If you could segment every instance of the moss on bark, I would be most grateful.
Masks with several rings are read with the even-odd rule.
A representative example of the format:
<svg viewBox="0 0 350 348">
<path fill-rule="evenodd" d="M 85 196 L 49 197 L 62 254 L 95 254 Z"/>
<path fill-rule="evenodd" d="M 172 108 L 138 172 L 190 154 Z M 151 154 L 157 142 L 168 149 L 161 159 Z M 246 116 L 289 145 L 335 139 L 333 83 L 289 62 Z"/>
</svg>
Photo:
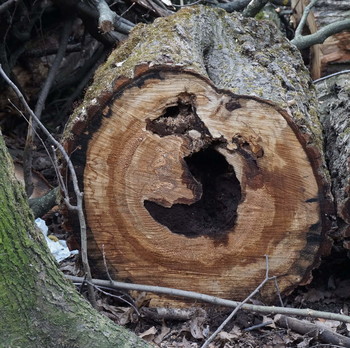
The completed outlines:
<svg viewBox="0 0 350 348">
<path fill-rule="evenodd" d="M 0 348 L 15 347 L 71 347 L 147 347 L 147 344 L 123 328 L 117 326 L 107 318 L 101 315 L 91 307 L 89 303 L 78 294 L 70 283 L 64 279 L 46 246 L 45 242 L 34 226 L 32 213 L 28 205 L 22 188 L 14 178 L 13 171 L 13 166 L 0 133 L 0 292 Z"/>
</svg>

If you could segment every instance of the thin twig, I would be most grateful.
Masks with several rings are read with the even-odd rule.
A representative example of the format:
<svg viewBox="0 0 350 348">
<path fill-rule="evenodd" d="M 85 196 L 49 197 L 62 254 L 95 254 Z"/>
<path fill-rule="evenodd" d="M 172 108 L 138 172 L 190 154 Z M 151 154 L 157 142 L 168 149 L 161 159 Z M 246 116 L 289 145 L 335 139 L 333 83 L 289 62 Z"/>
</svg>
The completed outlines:
<svg viewBox="0 0 350 348">
<path fill-rule="evenodd" d="M 277 277 L 275 277 L 274 282 L 276 290 L 279 300 L 281 307 L 284 307 L 284 305 L 281 294 L 277 279 Z"/>
<path fill-rule="evenodd" d="M 315 5 L 318 0 L 312 0 L 305 8 L 303 12 L 303 14 L 297 27 L 295 31 L 295 36 L 296 38 L 302 35 L 302 30 L 304 29 L 307 18 L 311 10 Z"/>
<path fill-rule="evenodd" d="M 81 247 L 82 263 L 87 280 L 91 282 L 92 277 L 87 254 L 87 235 L 86 222 L 83 210 L 83 194 L 80 190 L 76 173 L 73 164 L 64 148 L 52 135 L 41 122 L 29 106 L 20 90 L 17 87 L 8 77 L 0 64 L 0 74 L 10 86 L 12 88 L 31 117 L 54 146 L 57 147 L 61 154 L 67 164 L 70 175 L 71 175 L 73 187 L 77 202 L 75 206 L 70 206 L 70 201 L 69 196 L 64 197 L 65 203 L 73 209 L 71 210 L 77 211 L 80 225 Z M 96 307 L 96 300 L 93 287 L 89 284 L 88 288 L 89 294 L 89 298 L 93 306 Z"/>
<path fill-rule="evenodd" d="M 350 70 L 342 70 L 344 71 L 340 71 L 326 76 L 320 78 L 313 81 L 313 83 L 317 83 L 325 80 L 335 76 L 343 74 L 350 73 Z"/>
<path fill-rule="evenodd" d="M 109 272 L 109 270 L 107 264 L 105 255 L 104 244 L 102 244 L 102 252 L 103 260 L 107 276 L 111 283 L 113 282 L 113 280 Z"/>
<path fill-rule="evenodd" d="M 271 321 L 267 321 L 256 325 L 254 325 L 250 327 L 243 329 L 244 332 L 247 332 L 262 328 L 267 326 L 273 324 L 273 323 L 272 319 Z"/>
<path fill-rule="evenodd" d="M 34 113 L 39 120 L 41 119 L 41 115 L 44 108 L 46 99 L 48 95 L 55 77 L 65 54 L 68 43 L 69 37 L 72 27 L 72 21 L 73 20 L 69 19 L 65 22 L 62 34 L 58 51 L 47 77 L 43 87 L 42 88 L 35 108 Z M 30 197 L 33 191 L 32 168 L 32 162 L 34 138 L 36 127 L 36 122 L 34 122 L 30 116 L 29 124 L 24 152 L 23 170 L 24 174 L 24 179 L 26 192 L 28 197 Z"/>
<path fill-rule="evenodd" d="M 251 294 L 246 297 L 232 312 L 217 329 L 204 343 L 201 347 L 202 348 L 207 348 L 209 345 L 222 330 L 228 323 L 236 314 L 242 307 L 247 302 L 256 295 L 269 280 L 275 279 L 275 277 L 269 277 L 269 262 L 267 254 L 266 257 L 266 271 L 265 278 Z"/>
<path fill-rule="evenodd" d="M 85 283 L 90 283 L 95 289 L 104 294 L 108 296 L 116 298 L 121 301 L 124 302 L 134 309 L 138 316 L 140 316 L 140 313 L 136 306 L 131 302 L 127 300 L 121 296 L 115 295 L 104 290 L 100 287 L 86 280 Z"/>
<path fill-rule="evenodd" d="M 177 297 L 186 298 L 198 301 L 209 303 L 220 306 L 232 307 L 234 308 L 238 306 L 241 302 L 218 298 L 218 297 L 207 295 L 195 292 L 176 289 L 172 288 L 139 284 L 135 284 L 113 281 L 112 283 L 108 280 L 92 279 L 92 283 L 101 286 L 111 287 L 118 289 L 141 291 L 166 295 Z M 322 311 L 318 311 L 311 309 L 302 309 L 283 307 L 255 305 L 247 303 L 242 306 L 242 309 L 260 313 L 271 314 L 277 314 L 296 315 L 304 317 L 322 318 L 326 319 L 337 320 L 343 322 L 350 323 L 350 316 Z M 83 278 L 69 275 L 65 275 L 65 277 L 75 283 L 82 283 Z"/>
</svg>

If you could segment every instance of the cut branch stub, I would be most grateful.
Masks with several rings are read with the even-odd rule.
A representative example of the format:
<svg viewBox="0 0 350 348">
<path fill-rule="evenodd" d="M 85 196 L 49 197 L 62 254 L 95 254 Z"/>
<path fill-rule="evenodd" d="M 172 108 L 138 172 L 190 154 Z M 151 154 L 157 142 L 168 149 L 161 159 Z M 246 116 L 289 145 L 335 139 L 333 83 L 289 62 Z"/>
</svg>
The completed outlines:
<svg viewBox="0 0 350 348">
<path fill-rule="evenodd" d="M 317 123 L 313 123 L 315 132 L 308 127 L 308 121 L 298 122 L 291 112 L 259 98 L 234 94 L 227 89 L 220 89 L 195 69 L 176 66 L 137 63 L 133 68 L 132 78 L 119 77 L 112 79 L 112 90 L 106 90 L 96 99 L 91 99 L 73 116 L 65 136 L 65 142 L 81 180 L 87 221 L 90 232 L 89 256 L 93 259 L 97 272 L 105 272 L 101 254 L 104 250 L 110 273 L 117 279 L 196 291 L 223 297 L 244 298 L 261 282 L 265 274 L 265 255 L 269 256 L 270 275 L 278 275 L 280 290 L 287 291 L 299 284 L 309 281 L 311 269 L 318 263 L 329 226 L 327 215 L 331 213 L 327 177 L 324 172 L 323 161 L 316 138 Z M 274 291 L 273 286 L 268 285 L 264 291 L 265 298 L 272 298 Z M 94 79 L 101 82 L 101 73 L 107 75 L 103 69 L 112 65 L 110 59 Z M 182 36 L 186 34 L 177 27 Z"/>
</svg>

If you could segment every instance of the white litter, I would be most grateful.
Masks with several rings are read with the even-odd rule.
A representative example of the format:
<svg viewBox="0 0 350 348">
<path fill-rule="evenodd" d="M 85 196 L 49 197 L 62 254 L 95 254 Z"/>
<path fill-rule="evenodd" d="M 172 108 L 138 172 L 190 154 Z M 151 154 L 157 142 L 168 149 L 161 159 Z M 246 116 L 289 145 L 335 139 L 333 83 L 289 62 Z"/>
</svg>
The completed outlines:
<svg viewBox="0 0 350 348">
<path fill-rule="evenodd" d="M 34 221 L 38 227 L 42 232 L 44 236 L 48 246 L 51 252 L 55 258 L 57 262 L 60 262 L 65 259 L 71 256 L 79 253 L 78 250 L 74 250 L 70 251 L 68 248 L 65 240 L 62 240 L 54 241 L 47 237 L 48 232 L 48 228 L 44 220 L 38 218 Z"/>
</svg>

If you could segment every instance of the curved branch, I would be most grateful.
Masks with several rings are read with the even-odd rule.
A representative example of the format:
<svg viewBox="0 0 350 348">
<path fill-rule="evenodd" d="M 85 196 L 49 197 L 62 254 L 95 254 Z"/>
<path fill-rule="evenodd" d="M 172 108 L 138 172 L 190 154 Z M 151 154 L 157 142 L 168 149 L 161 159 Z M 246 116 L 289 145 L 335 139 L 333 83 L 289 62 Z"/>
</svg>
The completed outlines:
<svg viewBox="0 0 350 348">
<path fill-rule="evenodd" d="M 318 0 L 312 0 L 305 8 L 299 24 L 295 32 L 295 37 L 297 37 L 301 36 L 302 32 L 303 29 L 307 20 L 307 18 L 311 10 L 315 5 Z"/>
<path fill-rule="evenodd" d="M 304 49 L 316 44 L 320 44 L 324 42 L 327 38 L 337 33 L 341 32 L 345 30 L 350 30 L 350 19 L 344 19 L 346 20 L 339 21 L 328 25 L 322 28 L 315 33 L 305 36 L 301 36 L 294 38 L 291 42 L 300 50 Z"/>
<path fill-rule="evenodd" d="M 19 0 L 9 0 L 4 3 L 0 5 L 0 13 L 4 12 L 5 11 L 9 8 L 15 3 Z"/>
</svg>

